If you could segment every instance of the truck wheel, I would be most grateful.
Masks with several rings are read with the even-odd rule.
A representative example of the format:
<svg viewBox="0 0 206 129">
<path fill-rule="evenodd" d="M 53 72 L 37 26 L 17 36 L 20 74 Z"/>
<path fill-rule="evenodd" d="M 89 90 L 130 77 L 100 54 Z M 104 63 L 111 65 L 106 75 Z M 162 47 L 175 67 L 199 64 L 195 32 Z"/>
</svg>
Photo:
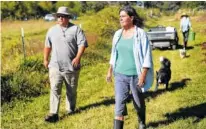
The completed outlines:
<svg viewBox="0 0 206 129">
<path fill-rule="evenodd" d="M 150 41 L 150 45 L 153 51 L 155 48 L 153 44 L 152 41 Z"/>
<path fill-rule="evenodd" d="M 172 49 L 175 50 L 176 50 L 177 46 L 178 45 L 172 45 Z"/>
<path fill-rule="evenodd" d="M 153 44 L 151 47 L 152 47 L 152 50 L 156 49 L 155 48 Z"/>
</svg>

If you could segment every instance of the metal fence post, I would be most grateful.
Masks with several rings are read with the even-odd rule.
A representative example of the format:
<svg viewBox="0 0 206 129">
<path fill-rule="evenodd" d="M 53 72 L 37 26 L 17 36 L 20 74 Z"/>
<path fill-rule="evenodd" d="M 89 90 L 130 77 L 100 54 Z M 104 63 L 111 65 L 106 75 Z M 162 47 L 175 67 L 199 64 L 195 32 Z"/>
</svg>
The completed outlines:
<svg viewBox="0 0 206 129">
<path fill-rule="evenodd" d="M 24 38 L 24 30 L 25 29 L 21 28 L 21 32 L 22 44 L 23 51 L 24 59 L 24 64 L 25 62 L 26 56 L 25 51 Z"/>
</svg>

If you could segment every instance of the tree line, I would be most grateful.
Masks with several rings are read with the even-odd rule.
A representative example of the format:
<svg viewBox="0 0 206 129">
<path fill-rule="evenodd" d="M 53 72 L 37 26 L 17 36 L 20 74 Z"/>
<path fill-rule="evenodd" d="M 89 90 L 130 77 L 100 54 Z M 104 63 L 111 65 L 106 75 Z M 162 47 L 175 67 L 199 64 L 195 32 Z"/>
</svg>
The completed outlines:
<svg viewBox="0 0 206 129">
<path fill-rule="evenodd" d="M 1 18 L 2 20 L 7 19 L 24 20 L 25 18 L 28 19 L 37 19 L 42 18 L 46 14 L 51 13 L 55 13 L 59 6 L 67 6 L 72 14 L 78 16 L 89 11 L 97 12 L 106 7 L 106 6 L 117 5 L 130 5 L 137 6 L 145 8 L 158 8 L 162 11 L 176 11 L 181 8 L 195 8 L 206 9 L 206 1 L 95 1 L 44 1 L 2 1 L 1 4 Z"/>
</svg>

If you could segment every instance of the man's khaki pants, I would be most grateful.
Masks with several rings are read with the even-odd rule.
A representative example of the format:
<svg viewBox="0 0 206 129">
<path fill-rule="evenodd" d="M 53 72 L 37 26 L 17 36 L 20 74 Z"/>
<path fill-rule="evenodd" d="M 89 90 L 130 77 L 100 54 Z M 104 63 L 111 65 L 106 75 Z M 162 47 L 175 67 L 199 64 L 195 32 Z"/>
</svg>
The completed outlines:
<svg viewBox="0 0 206 129">
<path fill-rule="evenodd" d="M 76 71 L 72 73 L 66 72 L 67 71 L 62 72 L 60 71 L 56 68 L 49 68 L 49 74 L 51 90 L 50 91 L 50 113 L 54 114 L 58 114 L 59 110 L 60 100 L 61 99 L 62 83 L 65 82 L 66 88 L 66 110 L 69 112 L 74 111 L 76 105 L 77 89 L 78 85 L 79 71 L 81 70 Z"/>
</svg>

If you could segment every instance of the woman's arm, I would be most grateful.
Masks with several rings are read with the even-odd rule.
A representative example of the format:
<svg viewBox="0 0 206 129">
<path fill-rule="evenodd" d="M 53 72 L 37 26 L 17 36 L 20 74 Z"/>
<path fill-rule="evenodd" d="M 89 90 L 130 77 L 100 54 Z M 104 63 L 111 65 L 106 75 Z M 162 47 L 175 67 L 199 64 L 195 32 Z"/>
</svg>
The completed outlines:
<svg viewBox="0 0 206 129">
<path fill-rule="evenodd" d="M 142 48 L 141 48 L 143 52 L 143 58 L 142 71 L 140 76 L 139 77 L 138 85 L 141 87 L 143 87 L 145 83 L 148 70 L 151 69 L 153 70 L 153 66 L 152 53 L 151 47 L 146 33 L 144 32 L 141 38 L 142 38 Z"/>
<path fill-rule="evenodd" d="M 149 68 L 144 68 L 143 67 L 142 72 L 139 78 L 138 83 L 137 85 L 141 87 L 143 87 L 144 86 L 147 73 L 147 72 Z"/>
</svg>

